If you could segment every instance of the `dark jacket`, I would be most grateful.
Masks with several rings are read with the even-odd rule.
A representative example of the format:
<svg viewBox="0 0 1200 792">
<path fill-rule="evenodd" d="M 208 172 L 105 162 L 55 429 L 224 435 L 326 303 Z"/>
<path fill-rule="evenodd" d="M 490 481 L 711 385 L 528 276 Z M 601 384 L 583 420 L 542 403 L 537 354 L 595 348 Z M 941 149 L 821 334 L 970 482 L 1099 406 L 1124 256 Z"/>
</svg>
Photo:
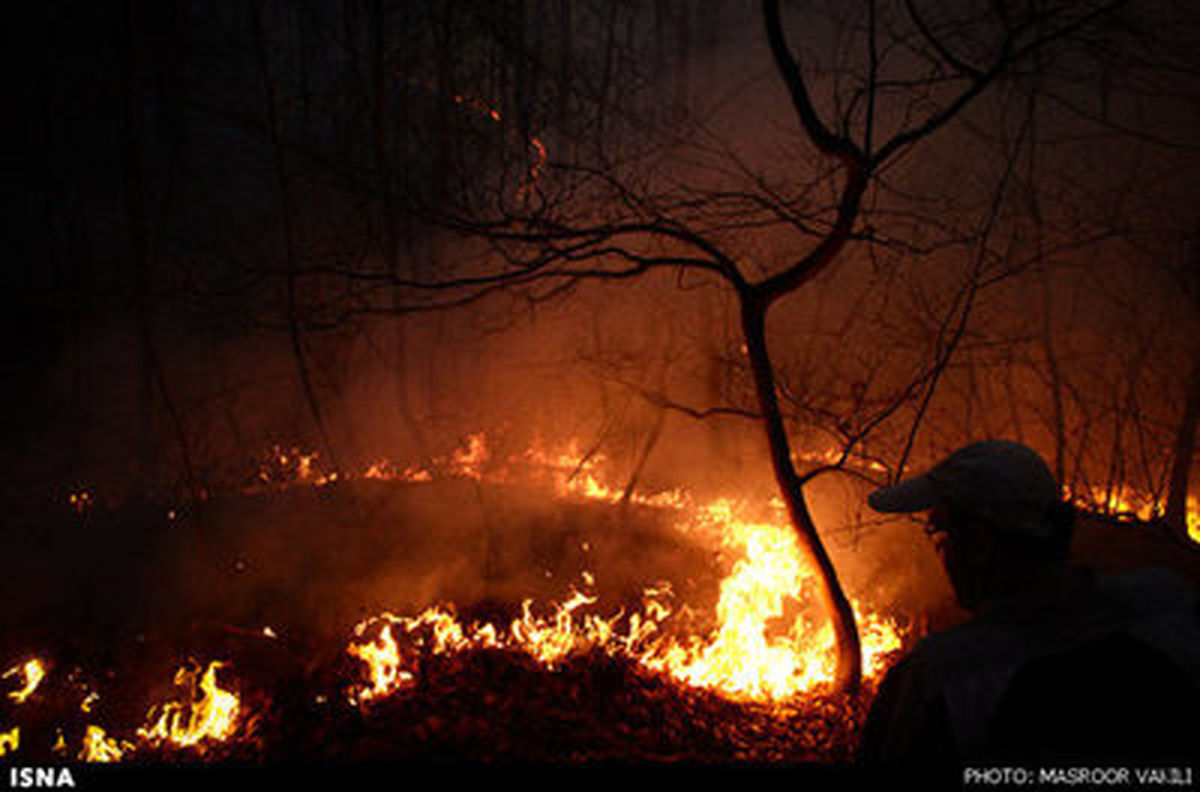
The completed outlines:
<svg viewBox="0 0 1200 792">
<path fill-rule="evenodd" d="M 1173 574 L 1156 568 L 1119 576 L 1090 579 L 1069 595 L 1029 596 L 995 604 L 961 626 L 926 637 L 885 676 L 864 728 L 859 757 L 866 763 L 961 763 L 974 761 L 1035 759 L 1061 761 L 1192 758 L 1197 754 L 1196 703 L 1200 701 L 1200 614 L 1194 592 Z"/>
</svg>

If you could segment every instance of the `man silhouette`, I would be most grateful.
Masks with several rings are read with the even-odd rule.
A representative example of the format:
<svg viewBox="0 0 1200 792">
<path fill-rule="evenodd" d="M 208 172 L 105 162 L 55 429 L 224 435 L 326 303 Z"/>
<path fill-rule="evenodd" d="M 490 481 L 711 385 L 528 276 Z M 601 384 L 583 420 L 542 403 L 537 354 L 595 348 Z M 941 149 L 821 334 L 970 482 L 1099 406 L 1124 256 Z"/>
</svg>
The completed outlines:
<svg viewBox="0 0 1200 792">
<path fill-rule="evenodd" d="M 973 617 L 960 626 L 924 637 L 885 677 L 864 727 L 859 758 L 868 763 L 960 763 L 983 760 L 1098 761 L 1192 759 L 1200 755 L 1195 723 L 1200 713 L 1200 613 L 1194 593 L 1174 575 L 1154 568 L 1105 579 L 1067 563 L 1074 524 L 1072 507 L 1062 500 L 1059 484 L 1036 452 L 1018 443 L 992 439 L 959 449 L 927 472 L 870 494 L 868 504 L 881 513 L 928 513 L 927 532 L 937 545 L 956 598 Z"/>
</svg>

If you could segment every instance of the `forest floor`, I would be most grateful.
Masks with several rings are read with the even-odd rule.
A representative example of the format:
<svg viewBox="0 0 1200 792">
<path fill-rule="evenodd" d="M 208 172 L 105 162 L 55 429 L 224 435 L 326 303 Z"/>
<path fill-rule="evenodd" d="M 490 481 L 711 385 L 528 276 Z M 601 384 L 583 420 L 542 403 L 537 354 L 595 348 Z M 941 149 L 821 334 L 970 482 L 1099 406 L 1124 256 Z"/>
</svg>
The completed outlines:
<svg viewBox="0 0 1200 792">
<path fill-rule="evenodd" d="M 345 705 L 345 690 L 364 676 L 361 664 L 345 653 L 354 625 L 385 610 L 410 615 L 434 602 L 457 602 L 463 621 L 479 618 L 503 624 L 518 615 L 521 599 L 561 603 L 588 575 L 601 612 L 634 609 L 646 588 L 670 579 L 677 599 L 703 611 L 716 603 L 721 574 L 710 552 L 684 540 L 656 508 L 556 500 L 538 489 L 451 481 L 428 485 L 364 480 L 319 487 L 264 488 L 261 492 L 212 499 L 190 509 L 149 503 L 3 516 L 0 585 L 6 627 L 0 637 L 0 672 L 37 655 L 49 667 L 45 681 L 29 701 L 14 703 L 18 674 L 0 681 L 0 733 L 20 725 L 20 756 L 30 762 L 74 759 L 89 725 L 101 724 L 134 761 L 242 760 L 257 763 L 407 761 L 839 763 L 849 761 L 872 689 L 850 700 L 813 697 L 781 718 L 778 712 L 668 682 L 623 659 L 594 653 L 573 659 L 553 672 L 511 651 L 480 651 L 423 660 L 420 683 L 411 693 L 382 700 L 370 708 Z M 216 659 L 229 663 L 241 695 L 245 739 L 173 752 L 137 741 L 133 732 L 154 705 L 172 696 L 174 668 Z M 1200 551 L 1147 526 L 1085 516 L 1077 530 L 1076 559 L 1106 573 L 1162 565 L 1200 588 Z"/>
</svg>

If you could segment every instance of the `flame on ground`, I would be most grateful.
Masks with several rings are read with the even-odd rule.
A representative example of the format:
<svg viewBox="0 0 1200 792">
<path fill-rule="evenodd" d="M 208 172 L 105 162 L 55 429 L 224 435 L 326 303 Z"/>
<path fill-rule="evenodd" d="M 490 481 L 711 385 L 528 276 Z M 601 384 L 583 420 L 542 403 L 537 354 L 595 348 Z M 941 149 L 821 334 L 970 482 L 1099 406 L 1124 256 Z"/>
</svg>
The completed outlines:
<svg viewBox="0 0 1200 792">
<path fill-rule="evenodd" d="M 484 432 L 466 435 L 461 444 L 447 456 L 434 458 L 426 465 L 398 466 L 390 461 L 382 460 L 372 463 L 360 472 L 339 473 L 322 469 L 319 453 L 274 447 L 257 474 L 258 486 L 281 487 L 300 485 L 325 486 L 341 480 L 368 479 L 423 484 L 445 477 L 483 481 L 506 481 L 510 476 L 512 467 L 519 464 L 548 474 L 558 496 L 616 503 L 625 500 L 634 504 L 658 507 L 683 508 L 691 506 L 686 492 L 678 489 L 650 494 L 634 492 L 627 495 L 624 490 L 605 483 L 600 472 L 606 458 L 594 450 L 583 453 L 577 440 L 571 440 L 561 451 L 548 451 L 536 442 L 520 456 L 498 459 L 490 452 Z M 1142 494 L 1125 487 L 1096 487 L 1078 489 L 1064 488 L 1064 496 L 1081 508 L 1127 520 L 1151 521 L 1162 517 L 1162 504 L 1157 497 Z M 846 467 L 878 474 L 887 473 L 887 467 L 877 460 L 859 455 L 847 455 L 836 448 L 822 451 L 796 451 L 793 459 L 812 465 Z M 1188 537 L 1200 544 L 1200 500 L 1189 494 L 1185 511 Z M 73 506 L 90 505 L 91 500 L 79 501 L 72 495 Z"/>
<path fill-rule="evenodd" d="M 109 736 L 103 727 L 92 724 L 87 725 L 76 759 L 86 762 L 118 762 L 143 746 L 183 748 L 196 747 L 228 740 L 236 735 L 239 727 L 239 699 L 235 694 L 219 686 L 216 674 L 226 664 L 213 661 L 202 671 L 194 662 L 179 669 L 174 678 L 175 685 L 180 689 L 180 700 L 168 702 L 150 709 L 146 724 L 137 730 L 138 743 Z M 36 658 L 5 673 L 4 677 L 23 674 L 26 681 L 20 699 L 10 694 L 19 703 L 23 702 L 45 676 L 45 664 Z M 7 732 L 0 732 L 0 756 L 20 750 L 20 728 L 15 727 Z M 89 690 L 80 705 L 81 712 L 89 713 L 99 695 Z M 60 755 L 67 755 L 68 750 L 63 734 L 59 731 L 53 751 Z"/>
<path fill-rule="evenodd" d="M 586 592 L 574 591 L 566 601 L 549 607 L 550 616 L 538 616 L 532 600 L 522 603 L 522 616 L 503 628 L 490 624 L 461 624 L 451 606 L 433 606 L 413 617 L 385 613 L 358 624 L 347 652 L 366 666 L 367 681 L 349 693 L 352 701 L 367 702 L 409 687 L 415 683 L 420 652 L 439 654 L 485 648 L 520 650 L 550 669 L 572 654 L 596 649 L 625 655 L 649 670 L 665 674 L 679 683 L 712 690 L 735 700 L 780 703 L 833 683 L 836 664 L 835 638 L 825 618 L 809 606 L 815 574 L 804 564 L 794 533 L 780 509 L 770 522 L 746 519 L 743 506 L 727 498 L 699 505 L 682 489 L 651 494 L 629 493 L 605 483 L 600 473 L 604 457 L 594 452 L 582 453 L 576 441 L 557 453 L 535 445 L 516 458 L 495 459 L 482 432 L 469 435 L 450 455 L 429 461 L 438 475 L 471 480 L 508 481 L 515 465 L 547 473 L 558 497 L 612 503 L 622 501 L 674 511 L 677 528 L 697 542 L 738 559 L 722 582 L 715 629 L 705 635 L 680 635 L 670 629 L 669 587 L 646 590 L 641 613 L 602 616 L 589 610 L 597 600 Z M 892 622 L 854 602 L 862 639 L 864 673 L 868 678 L 882 673 L 888 655 L 902 647 L 902 630 Z M 338 479 L 318 469 L 316 455 L 293 452 L 276 457 L 290 482 L 322 485 Z M 436 478 L 427 468 L 376 462 L 357 477 L 418 483 Z M 585 589 L 595 586 L 591 572 L 585 574 Z"/>
<path fill-rule="evenodd" d="M 1115 517 L 1119 520 L 1135 520 L 1143 522 L 1150 522 L 1163 518 L 1163 505 L 1158 498 L 1140 495 L 1124 487 L 1118 487 L 1114 489 L 1097 486 L 1076 491 L 1069 488 L 1064 488 L 1065 497 L 1081 508 Z M 1187 534 L 1192 541 L 1200 543 L 1200 502 L 1195 495 L 1188 495 L 1186 499 L 1185 516 Z"/>
<path fill-rule="evenodd" d="M 147 717 L 147 724 L 136 732 L 140 738 L 152 744 L 168 742 L 180 747 L 195 746 L 206 740 L 221 741 L 233 735 L 237 724 L 239 701 L 236 695 L 219 687 L 216 676 L 217 670 L 226 664 L 215 660 L 201 673 L 198 665 L 189 665 L 178 670 L 174 683 L 182 689 L 184 700 L 180 702 L 169 702 L 156 709 L 152 709 Z"/>
<path fill-rule="evenodd" d="M 4 756 L 19 749 L 20 743 L 20 727 L 15 727 L 7 732 L 0 732 L 0 757 Z"/>
<path fill-rule="evenodd" d="M 19 704 L 23 704 L 35 691 L 45 676 L 45 666 L 39 658 L 32 658 L 23 664 L 6 671 L 0 678 L 21 677 L 21 688 L 8 694 L 10 699 Z"/>
<path fill-rule="evenodd" d="M 645 590 L 641 613 L 602 616 L 587 610 L 597 602 L 594 596 L 576 589 L 566 601 L 553 607 L 549 616 L 538 617 L 531 601 L 524 601 L 521 615 L 502 630 L 491 624 L 461 624 L 450 606 L 434 606 L 411 618 L 387 613 L 359 623 L 347 652 L 365 663 L 369 681 L 351 693 L 351 700 L 367 701 L 405 689 L 416 682 L 419 653 L 443 654 L 487 647 L 521 651 L 549 669 L 575 653 L 596 650 L 623 655 L 648 670 L 664 674 L 680 684 L 711 690 L 733 700 L 783 705 L 833 682 L 836 665 L 835 636 L 823 617 L 808 606 L 814 577 L 803 561 L 792 528 L 781 518 L 767 522 L 746 520 L 736 502 L 725 500 L 691 507 L 684 493 L 674 492 L 655 503 L 672 505 L 678 512 L 677 529 L 738 560 L 721 583 L 715 629 L 705 635 L 678 635 L 668 622 L 672 614 L 669 585 Z M 864 675 L 874 678 L 884 670 L 888 655 L 902 647 L 903 633 L 896 624 L 855 604 L 862 638 Z M 586 464 L 559 465 L 575 473 L 559 481 L 562 492 L 607 501 L 619 496 L 596 479 Z M 591 573 L 584 573 L 585 589 L 595 582 Z"/>
<path fill-rule="evenodd" d="M 119 762 L 126 752 L 135 747 L 129 743 L 123 743 L 113 738 L 108 737 L 103 728 L 93 725 L 89 725 L 86 730 L 82 747 L 77 757 L 81 761 L 96 763 L 104 763 Z"/>
</svg>

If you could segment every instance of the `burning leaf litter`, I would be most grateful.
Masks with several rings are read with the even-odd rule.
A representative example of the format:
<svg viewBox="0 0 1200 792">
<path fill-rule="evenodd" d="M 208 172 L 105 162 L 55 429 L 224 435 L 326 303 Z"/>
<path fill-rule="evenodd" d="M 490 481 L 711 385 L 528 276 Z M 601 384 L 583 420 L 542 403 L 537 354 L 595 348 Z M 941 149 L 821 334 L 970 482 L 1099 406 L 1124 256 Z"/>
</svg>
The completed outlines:
<svg viewBox="0 0 1200 792">
<path fill-rule="evenodd" d="M 93 725 L 89 725 L 85 734 L 82 748 L 77 756 L 80 761 L 100 763 L 119 762 L 128 750 L 132 750 L 134 746 L 128 743 L 121 743 L 114 739 L 107 736 L 103 728 Z M 63 748 L 65 748 L 65 743 L 59 743 Z M 61 733 L 58 739 L 62 739 Z"/>
<path fill-rule="evenodd" d="M 222 741 L 233 734 L 238 715 L 239 703 L 237 696 L 217 686 L 216 673 L 225 663 L 213 662 L 201 674 L 198 666 L 190 666 L 179 669 L 175 678 L 175 684 L 185 691 L 186 697 L 182 702 L 169 702 L 163 705 L 155 718 L 152 710 L 153 726 L 138 730 L 138 736 L 152 744 L 168 741 L 182 747 L 194 746 L 205 740 Z"/>
<path fill-rule="evenodd" d="M 686 756 L 829 758 L 848 751 L 863 701 L 827 697 L 835 667 L 833 635 L 809 600 L 813 573 L 805 567 L 786 519 L 749 519 L 742 505 L 729 499 L 699 504 L 684 489 L 630 497 L 603 482 L 599 456 L 582 456 L 575 445 L 556 455 L 536 448 L 506 460 L 492 455 L 483 434 L 475 434 L 452 453 L 413 467 L 377 461 L 355 476 L 322 470 L 319 454 L 275 448 L 246 489 L 262 493 L 295 486 L 323 487 L 357 478 L 419 484 L 439 479 L 506 482 L 542 470 L 559 498 L 613 504 L 625 502 L 666 512 L 682 538 L 734 560 L 722 581 L 711 629 L 696 632 L 667 582 L 645 588 L 639 607 L 598 614 L 597 574 L 587 569 L 565 600 L 545 607 L 527 598 L 510 622 L 462 620 L 451 603 L 436 604 L 409 617 L 387 612 L 361 620 L 345 646 L 342 665 L 325 666 L 321 682 L 312 662 L 288 695 L 247 681 L 253 702 L 244 702 L 229 681 L 241 676 L 228 662 L 189 663 L 176 673 L 174 700 L 154 706 L 133 734 L 92 724 L 72 731 L 80 760 L 100 762 L 183 755 L 218 760 L 244 748 L 254 757 L 281 750 L 262 746 L 263 739 L 284 731 L 298 744 L 297 723 L 308 723 L 333 746 L 348 740 L 364 751 L 361 730 L 399 729 L 415 750 L 456 750 L 460 756 L 541 755 L 511 731 L 518 722 L 532 734 L 572 719 L 568 732 L 585 741 L 562 750 L 576 758 Z M 900 626 L 856 602 L 863 640 L 868 692 L 906 639 Z M 20 685 L 8 698 L 24 703 L 47 672 L 41 660 L 30 660 L 5 674 Z M 279 645 L 279 633 L 270 626 L 236 632 Z M 15 726 L 0 745 L 7 752 L 26 751 Z M 91 690 L 73 708 L 91 716 L 99 696 Z M 61 754 L 69 743 L 59 728 L 53 747 Z M 513 699 L 511 677 L 521 680 L 520 700 Z M 395 714 L 419 712 L 401 728 Z M 553 699 L 538 693 L 548 686 L 557 690 Z M 614 696 L 626 710 L 612 710 Z"/>
<path fill-rule="evenodd" d="M 9 753 L 15 752 L 20 746 L 20 727 L 14 727 L 6 732 L 0 732 L 0 757 L 4 756 Z"/>
</svg>

